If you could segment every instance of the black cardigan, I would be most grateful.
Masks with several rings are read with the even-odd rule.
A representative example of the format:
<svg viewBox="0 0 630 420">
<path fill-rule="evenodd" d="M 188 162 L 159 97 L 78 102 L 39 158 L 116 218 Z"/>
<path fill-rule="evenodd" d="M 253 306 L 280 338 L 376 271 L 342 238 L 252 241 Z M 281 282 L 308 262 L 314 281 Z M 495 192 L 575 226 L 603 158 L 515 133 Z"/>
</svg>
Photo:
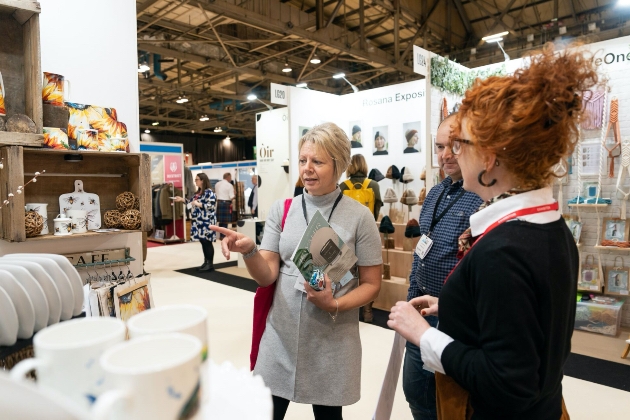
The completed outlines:
<svg viewBox="0 0 630 420">
<path fill-rule="evenodd" d="M 562 376 L 563 366 L 569 354 L 575 316 L 579 258 L 574 240 L 563 219 L 551 223 L 539 224 L 515 221 L 504 223 L 492 230 L 475 244 L 445 283 L 440 294 L 439 307 L 440 318 L 439 329 L 456 340 L 444 348 L 441 358 L 445 373 L 470 392 L 475 419 L 557 419 L 561 418 Z"/>
</svg>

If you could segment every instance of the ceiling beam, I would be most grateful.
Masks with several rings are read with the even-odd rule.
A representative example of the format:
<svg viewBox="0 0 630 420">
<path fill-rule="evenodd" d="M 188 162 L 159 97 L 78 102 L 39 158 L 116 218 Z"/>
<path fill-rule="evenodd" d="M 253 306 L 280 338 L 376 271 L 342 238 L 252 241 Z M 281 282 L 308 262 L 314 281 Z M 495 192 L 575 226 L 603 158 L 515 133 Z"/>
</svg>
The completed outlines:
<svg viewBox="0 0 630 420">
<path fill-rule="evenodd" d="M 473 31 L 471 23 L 462 4 L 461 0 L 453 0 L 454 3 L 461 21 L 465 28 L 468 35 L 472 35 Z"/>
<path fill-rule="evenodd" d="M 331 25 L 337 14 L 341 6 L 344 2 L 346 0 L 338 0 L 337 4 L 334 9 L 330 16 L 329 15 L 328 21 L 325 27 L 327 28 Z"/>
<path fill-rule="evenodd" d="M 520 9 L 534 7 L 541 4 L 549 3 L 552 0 L 541 0 L 537 1 L 533 1 L 525 5 L 516 7 L 507 11 L 507 13 L 511 13 Z M 489 12 L 484 16 L 478 18 L 470 20 L 471 24 L 483 21 L 488 19 L 492 19 L 500 15 L 500 12 L 493 14 Z M 472 0 L 478 5 L 480 4 L 475 1 L 477 0 Z"/>
<path fill-rule="evenodd" d="M 145 0 L 141 5 L 137 7 L 137 17 L 140 17 L 145 11 L 156 3 L 161 0 Z"/>
<path fill-rule="evenodd" d="M 395 66 L 397 70 L 401 71 L 408 74 L 413 74 L 413 69 L 409 66 L 395 65 L 393 56 L 385 51 L 375 48 L 375 52 L 371 53 L 355 47 L 349 47 L 344 43 L 333 39 L 330 35 L 330 31 L 321 31 L 311 32 L 297 27 L 291 22 L 284 22 L 265 16 L 235 5 L 229 3 L 223 0 L 196 0 L 197 4 L 214 13 L 220 13 L 229 18 L 245 24 L 251 23 L 255 26 L 287 35 L 289 34 L 298 36 L 305 40 L 309 40 L 314 41 L 331 48 L 387 66 Z M 274 8 L 274 2 L 280 7 L 276 0 L 269 0 L 270 6 Z"/>
</svg>

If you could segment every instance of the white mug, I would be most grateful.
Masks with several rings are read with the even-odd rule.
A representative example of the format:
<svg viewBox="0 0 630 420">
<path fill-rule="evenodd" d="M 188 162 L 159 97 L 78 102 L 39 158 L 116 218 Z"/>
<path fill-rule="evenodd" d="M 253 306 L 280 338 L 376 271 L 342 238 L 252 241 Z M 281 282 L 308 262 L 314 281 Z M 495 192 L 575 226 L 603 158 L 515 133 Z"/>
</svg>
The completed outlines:
<svg viewBox="0 0 630 420">
<path fill-rule="evenodd" d="M 47 210 L 47 203 L 27 203 L 25 206 L 26 211 L 34 210 L 43 217 L 44 221 L 42 229 L 39 235 L 44 235 L 49 233 L 48 225 Z"/>
<path fill-rule="evenodd" d="M 85 408 L 89 408 L 94 401 L 103 390 L 99 383 L 104 374 L 99 363 L 99 358 L 109 348 L 125 340 L 126 330 L 124 322 L 116 318 L 102 317 L 93 317 L 66 321 L 46 328 L 36 334 L 33 341 L 35 357 L 21 361 L 11 371 L 11 376 L 14 380 L 23 381 L 27 373 L 33 370 L 37 371 L 38 385 L 48 390 L 67 397 Z"/>
<path fill-rule="evenodd" d="M 54 236 L 67 236 L 72 234 L 72 219 L 68 217 L 63 213 L 58 215 L 53 221 L 54 225 Z"/>
<path fill-rule="evenodd" d="M 71 218 L 72 230 L 72 234 L 79 233 L 83 233 L 87 232 L 87 211 L 83 210 L 66 210 L 66 217 Z"/>
<path fill-rule="evenodd" d="M 104 386 L 108 391 L 101 395 L 94 406 L 92 412 L 94 420 L 103 420 L 107 419 L 126 420 L 145 419 L 160 420 L 189 419 L 199 410 L 200 400 L 200 389 L 201 341 L 195 337 L 185 334 L 171 333 L 137 338 L 121 343 L 105 352 L 99 361 L 105 373 Z"/>
<path fill-rule="evenodd" d="M 129 332 L 129 337 L 132 338 L 157 334 L 174 332 L 188 334 L 195 336 L 202 342 L 202 360 L 206 361 L 208 352 L 207 327 L 207 319 L 208 315 L 206 310 L 199 306 L 182 304 L 180 305 L 169 305 L 147 310 L 133 316 L 128 320 L 127 325 Z"/>
</svg>

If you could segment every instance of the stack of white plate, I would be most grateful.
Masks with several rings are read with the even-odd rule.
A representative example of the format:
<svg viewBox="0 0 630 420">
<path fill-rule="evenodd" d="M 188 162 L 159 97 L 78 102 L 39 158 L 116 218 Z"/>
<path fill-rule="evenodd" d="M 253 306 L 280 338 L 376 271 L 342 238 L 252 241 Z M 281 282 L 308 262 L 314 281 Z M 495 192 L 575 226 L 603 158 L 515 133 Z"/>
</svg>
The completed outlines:
<svg viewBox="0 0 630 420">
<path fill-rule="evenodd" d="M 47 326 L 66 320 L 82 313 L 84 298 L 83 283 L 79 273 L 66 257 L 54 254 L 10 254 L 0 258 L 0 346 L 11 346 L 19 339 L 30 338 L 36 332 Z"/>
</svg>

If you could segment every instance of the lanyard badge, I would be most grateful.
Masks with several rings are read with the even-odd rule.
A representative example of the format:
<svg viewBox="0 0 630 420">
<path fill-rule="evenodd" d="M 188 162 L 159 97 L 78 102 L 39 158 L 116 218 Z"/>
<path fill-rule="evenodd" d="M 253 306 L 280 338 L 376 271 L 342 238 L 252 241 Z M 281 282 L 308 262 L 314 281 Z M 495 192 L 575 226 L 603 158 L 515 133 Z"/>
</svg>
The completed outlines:
<svg viewBox="0 0 630 420">
<path fill-rule="evenodd" d="M 419 259 L 424 259 L 430 250 L 433 244 L 433 241 L 427 235 L 423 234 L 418 242 L 418 243 L 415 250 L 416 254 L 421 258 Z"/>
</svg>

